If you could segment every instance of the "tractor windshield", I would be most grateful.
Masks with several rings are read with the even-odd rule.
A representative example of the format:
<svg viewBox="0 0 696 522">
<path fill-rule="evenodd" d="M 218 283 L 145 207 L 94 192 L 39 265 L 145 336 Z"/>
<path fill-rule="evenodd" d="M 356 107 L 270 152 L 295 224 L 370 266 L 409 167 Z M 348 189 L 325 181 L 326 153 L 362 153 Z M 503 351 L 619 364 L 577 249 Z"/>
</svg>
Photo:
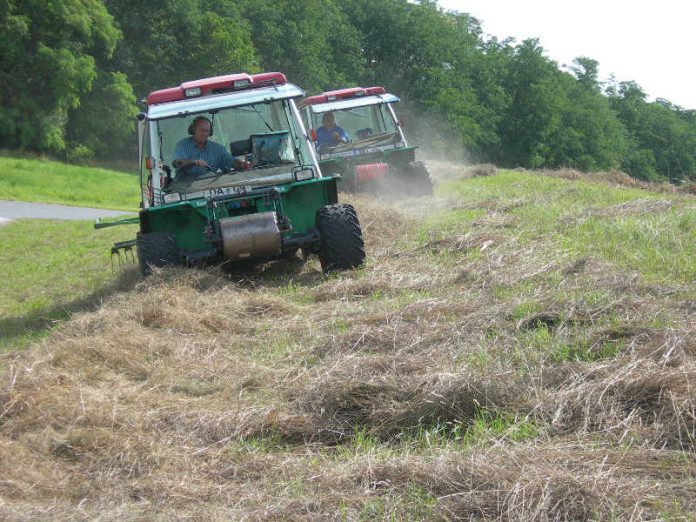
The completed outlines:
<svg viewBox="0 0 696 522">
<path fill-rule="evenodd" d="M 313 160 L 303 131 L 294 115 L 292 100 L 285 99 L 251 104 L 243 106 L 217 108 L 199 113 L 192 113 L 150 121 L 150 137 L 153 144 L 153 153 L 157 151 L 163 168 L 168 174 L 165 192 L 187 192 L 213 189 L 242 183 L 251 184 L 262 184 L 283 174 L 292 182 L 292 172 L 295 167 L 313 165 Z M 192 136 L 195 120 L 207 119 L 211 129 L 206 147 L 210 152 L 204 153 L 197 149 Z M 211 167 L 180 168 L 179 160 L 194 159 L 202 157 Z M 192 157 L 175 157 L 184 153 Z M 283 180 L 273 179 L 274 184 Z"/>
<path fill-rule="evenodd" d="M 345 131 L 353 148 L 370 145 L 385 141 L 390 142 L 400 138 L 397 125 L 387 103 L 381 103 L 365 106 L 359 106 L 344 108 L 337 108 L 332 111 L 336 125 Z M 311 114 L 312 121 L 310 126 L 317 131 L 322 127 L 324 117 L 329 111 L 316 112 L 312 109 Z"/>
</svg>

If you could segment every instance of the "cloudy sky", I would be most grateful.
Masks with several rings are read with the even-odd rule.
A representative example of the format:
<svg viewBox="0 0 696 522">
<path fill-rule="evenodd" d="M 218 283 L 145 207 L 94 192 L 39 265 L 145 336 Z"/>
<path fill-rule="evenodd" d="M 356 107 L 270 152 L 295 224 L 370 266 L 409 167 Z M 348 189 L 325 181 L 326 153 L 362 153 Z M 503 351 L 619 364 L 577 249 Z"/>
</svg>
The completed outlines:
<svg viewBox="0 0 696 522">
<path fill-rule="evenodd" d="M 696 3 L 691 0 L 663 0 L 659 2 L 640 0 L 587 0 L 571 2 L 559 0 L 438 0 L 440 7 L 469 13 L 481 21 L 484 32 L 500 39 L 512 36 L 518 41 L 537 36 L 548 57 L 562 64 L 570 64 L 576 56 L 588 56 L 600 62 L 600 80 L 607 80 L 611 74 L 619 81 L 633 80 L 639 84 L 652 100 L 659 96 L 687 109 L 696 109 Z"/>
</svg>

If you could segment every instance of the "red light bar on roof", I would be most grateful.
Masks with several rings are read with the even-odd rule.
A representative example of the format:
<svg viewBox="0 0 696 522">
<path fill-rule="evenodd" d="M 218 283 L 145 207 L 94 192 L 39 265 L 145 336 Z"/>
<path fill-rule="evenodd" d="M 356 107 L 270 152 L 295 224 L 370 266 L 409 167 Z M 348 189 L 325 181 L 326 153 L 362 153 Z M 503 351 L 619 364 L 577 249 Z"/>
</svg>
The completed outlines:
<svg viewBox="0 0 696 522">
<path fill-rule="evenodd" d="M 285 75 L 279 72 L 268 72 L 266 73 L 262 73 L 256 74 L 252 76 L 253 82 L 256 85 L 263 84 L 267 84 L 271 83 L 279 85 L 287 83 Z"/>
<path fill-rule="evenodd" d="M 252 75 L 241 73 L 214 77 L 185 82 L 178 87 L 164 89 L 152 92 L 147 99 L 147 104 L 156 104 L 182 100 L 193 97 L 202 96 L 243 89 L 263 87 L 274 85 L 281 85 L 287 83 L 286 77 L 281 72 L 271 72 Z"/>
<path fill-rule="evenodd" d="M 350 88 L 324 92 L 324 93 L 306 98 L 303 102 L 304 105 L 312 105 L 347 99 L 363 96 L 384 94 L 386 92 L 384 87 L 376 86 L 374 87 L 364 88 L 360 87 Z"/>
<path fill-rule="evenodd" d="M 366 95 L 372 95 L 385 94 L 385 88 L 380 86 L 373 86 L 375 87 L 370 87 L 365 89 L 365 91 Z"/>
</svg>

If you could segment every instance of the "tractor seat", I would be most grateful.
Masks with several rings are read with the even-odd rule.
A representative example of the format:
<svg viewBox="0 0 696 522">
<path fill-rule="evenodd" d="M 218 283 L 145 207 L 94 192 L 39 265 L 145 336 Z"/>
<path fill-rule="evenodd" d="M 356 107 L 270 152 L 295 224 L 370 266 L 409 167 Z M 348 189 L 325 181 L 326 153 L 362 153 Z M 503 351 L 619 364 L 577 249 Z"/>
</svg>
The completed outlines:
<svg viewBox="0 0 696 522">
<path fill-rule="evenodd" d="M 250 137 L 246 139 L 234 141 L 230 143 L 230 149 L 232 156 L 245 156 L 252 153 L 252 142 Z"/>
</svg>

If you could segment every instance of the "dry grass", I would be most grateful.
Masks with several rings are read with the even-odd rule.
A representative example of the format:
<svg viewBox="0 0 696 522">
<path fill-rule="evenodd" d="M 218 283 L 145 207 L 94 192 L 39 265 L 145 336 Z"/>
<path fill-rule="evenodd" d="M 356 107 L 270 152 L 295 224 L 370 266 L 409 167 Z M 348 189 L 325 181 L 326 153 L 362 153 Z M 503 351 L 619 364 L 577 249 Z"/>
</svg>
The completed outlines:
<svg viewBox="0 0 696 522">
<path fill-rule="evenodd" d="M 656 340 L 607 362 L 576 369 L 558 388 L 552 400 L 546 406 L 550 425 L 556 430 L 569 433 L 598 432 L 619 442 L 650 444 L 654 447 L 693 450 L 696 446 L 696 390 L 693 385 L 696 374 L 696 365 L 694 359 L 693 333 L 688 331 Z"/>
<path fill-rule="evenodd" d="M 432 200 L 386 204 L 365 196 L 353 198 L 365 232 L 370 262 L 359 271 L 324 278 L 316 261 L 272 263 L 246 274 L 185 270 L 159 271 L 128 293 L 112 295 L 98 311 L 74 316 L 49 337 L 25 351 L 5 356 L 0 394 L 0 518 L 8 520 L 245 520 L 498 519 L 502 520 L 685 519 L 695 513 L 696 346 L 690 285 L 652 285 L 606 261 L 551 251 L 541 238 L 520 248 L 513 229 L 499 227 L 496 219 L 483 218 L 444 238 L 422 231 L 420 218 L 434 205 Z M 661 212 L 675 203 L 667 196 L 659 202 L 625 204 L 610 212 Z M 459 175 L 454 166 L 440 178 Z"/>
<path fill-rule="evenodd" d="M 470 177 L 488 176 L 493 175 L 498 172 L 498 168 L 492 164 L 477 164 L 467 165 L 443 161 L 436 159 L 428 159 L 427 163 L 429 167 L 431 175 L 436 181 L 442 181 L 456 179 L 464 179 Z"/>
<path fill-rule="evenodd" d="M 653 192 L 692 194 L 696 194 L 696 183 L 688 182 L 675 185 L 667 182 L 650 182 L 638 180 L 623 172 L 619 171 L 598 172 L 586 173 L 569 168 L 558 168 L 560 169 L 535 171 L 534 173 L 571 180 L 582 180 L 607 183 L 611 186 L 618 187 L 626 187 L 644 189 Z"/>
</svg>

